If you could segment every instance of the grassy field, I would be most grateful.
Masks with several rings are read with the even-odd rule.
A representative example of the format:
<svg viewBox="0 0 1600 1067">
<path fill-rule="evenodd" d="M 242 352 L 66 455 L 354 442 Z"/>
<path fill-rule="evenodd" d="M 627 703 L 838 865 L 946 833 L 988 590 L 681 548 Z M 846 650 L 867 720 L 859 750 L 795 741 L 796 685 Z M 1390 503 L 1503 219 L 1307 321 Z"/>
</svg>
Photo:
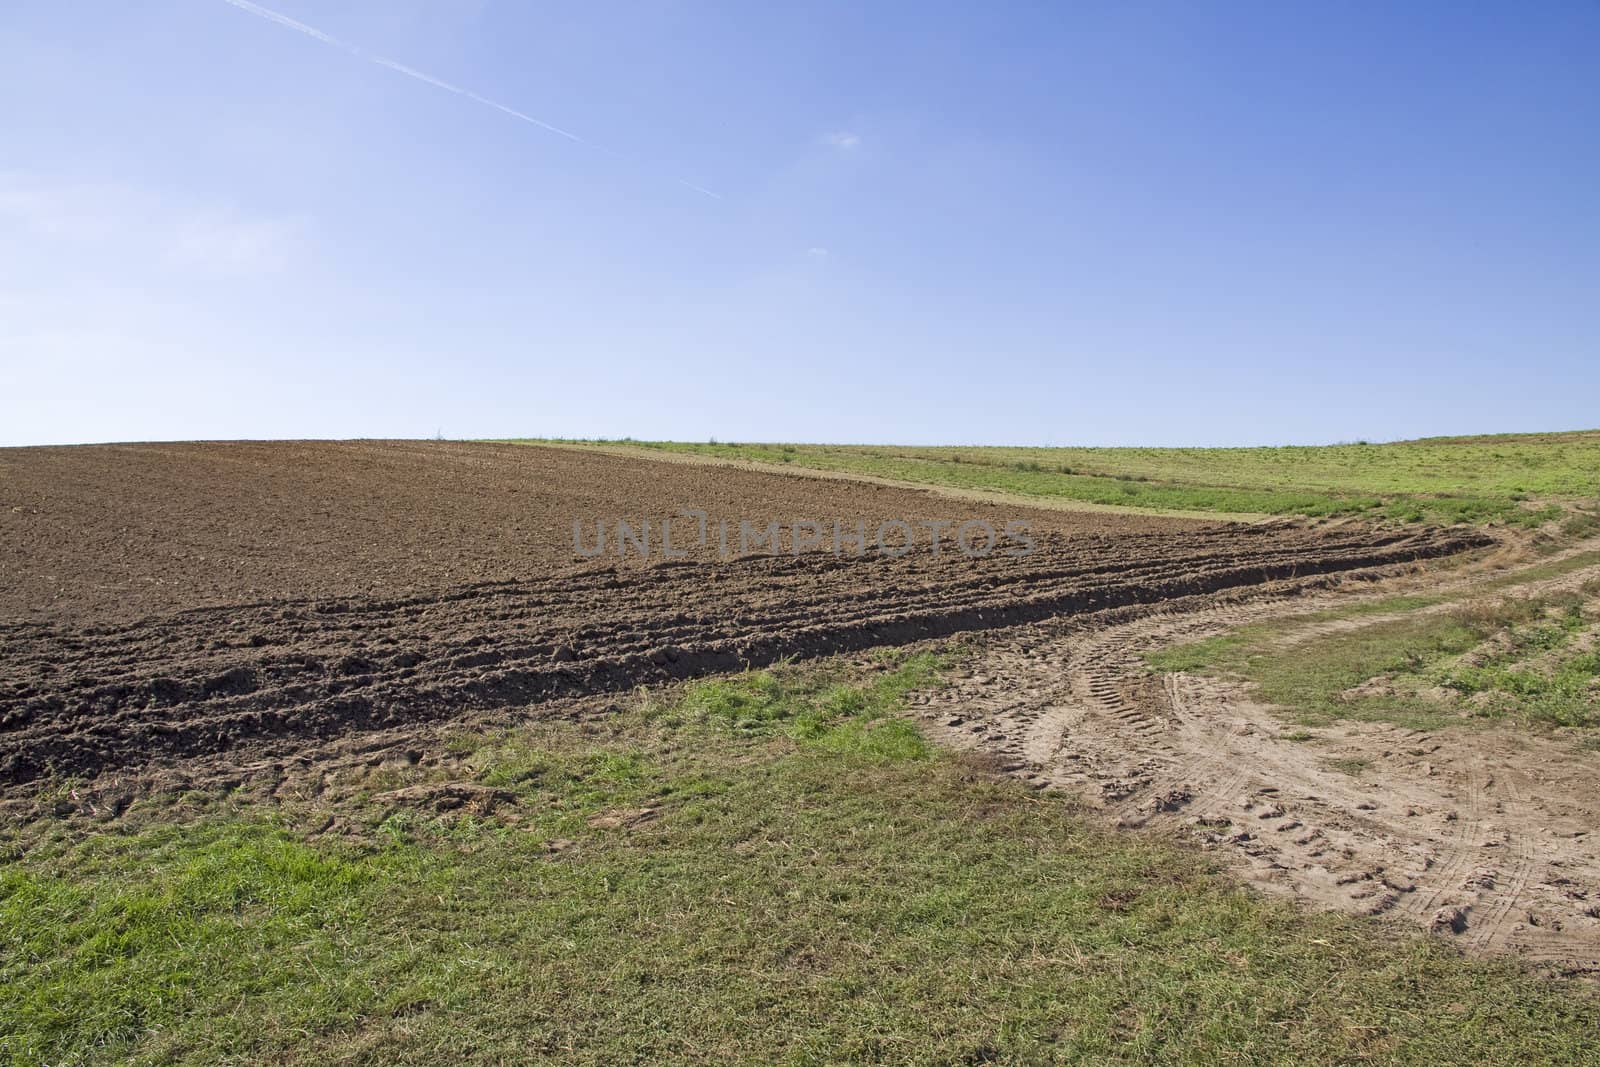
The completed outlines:
<svg viewBox="0 0 1600 1067">
<path fill-rule="evenodd" d="M 907 690 L 935 679 L 943 661 L 926 653 L 862 668 L 826 663 L 709 681 L 637 706 L 600 725 L 550 724 L 456 739 L 462 774 L 506 799 L 488 815 L 406 808 L 386 799 L 430 772 L 383 770 L 338 804 L 347 835 L 312 833 L 329 818 L 319 801 L 261 803 L 193 796 L 140 802 L 115 829 L 15 829 L 0 875 L 0 1052 L 13 1062 L 521 1062 L 559 1055 L 569 1062 L 1010 1062 L 1585 1063 L 1600 1055 L 1600 1000 L 1588 986 L 1533 978 L 1510 963 L 1466 960 L 1439 941 L 1268 902 L 1218 877 L 1198 853 L 1087 825 L 1062 797 L 1043 797 L 930 747 L 896 712 Z"/>
<path fill-rule="evenodd" d="M 1541 597 L 1509 596 L 1493 598 L 1493 585 L 1450 599 L 1440 596 L 1398 597 L 1335 611 L 1245 626 L 1220 636 L 1151 653 L 1146 659 L 1159 671 L 1211 671 L 1248 680 L 1261 698 L 1282 708 L 1295 723 L 1320 727 L 1338 719 L 1391 721 L 1422 730 L 1478 722 L 1502 722 L 1524 728 L 1600 726 L 1600 579 L 1569 593 Z M 1520 572 L 1521 581 L 1596 564 L 1596 553 L 1580 553 L 1558 563 Z M 1295 634 L 1304 628 L 1341 619 L 1356 622 L 1354 627 L 1299 640 Z"/>
<path fill-rule="evenodd" d="M 1600 431 L 1555 434 L 1436 439 L 1379 444 L 1249 448 L 1084 448 L 918 447 L 613 441 L 664 451 L 782 464 L 960 489 L 993 490 L 1046 499 L 1170 510 L 1320 517 L 1358 515 L 1393 521 L 1490 522 L 1535 525 L 1568 515 L 1570 508 L 1600 508 Z"/>
</svg>

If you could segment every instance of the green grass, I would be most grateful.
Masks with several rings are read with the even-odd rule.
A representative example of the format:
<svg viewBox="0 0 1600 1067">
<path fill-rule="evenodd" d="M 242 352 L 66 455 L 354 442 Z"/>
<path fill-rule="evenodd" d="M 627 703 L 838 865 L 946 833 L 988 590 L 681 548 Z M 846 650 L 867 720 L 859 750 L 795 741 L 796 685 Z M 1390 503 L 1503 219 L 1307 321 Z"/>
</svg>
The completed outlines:
<svg viewBox="0 0 1600 1067">
<path fill-rule="evenodd" d="M 1465 960 L 1444 943 L 1266 901 L 1220 878 L 1198 853 L 1088 825 L 1063 798 L 1033 794 L 929 747 L 896 713 L 907 690 L 937 677 L 940 659 L 887 657 L 868 671 L 821 663 L 704 682 L 594 724 L 548 723 L 455 739 L 456 776 L 504 790 L 507 801 L 486 815 L 395 807 L 380 794 L 340 809 L 354 836 L 312 836 L 326 811 L 219 801 L 181 810 L 145 800 L 113 827 L 16 827 L 0 877 L 0 1053 L 17 1063 L 160 1062 L 738 1062 L 1582 1063 L 1600 1052 L 1600 1003 L 1588 986 L 1534 978 L 1510 963 Z"/>
<path fill-rule="evenodd" d="M 1345 692 L 1381 675 L 1414 671 L 1445 656 L 1467 652 L 1487 634 L 1449 615 L 1428 615 L 1372 624 L 1353 631 L 1302 643 L 1284 644 L 1278 639 L 1284 631 L 1271 624 L 1248 627 L 1223 636 L 1150 654 L 1147 661 L 1158 670 L 1210 671 L 1238 676 L 1250 681 L 1261 699 L 1288 710 L 1292 721 L 1305 726 L 1323 726 L 1341 718 L 1391 721 L 1418 728 L 1436 728 L 1458 719 L 1458 715 L 1402 693 L 1352 697 Z"/>
<path fill-rule="evenodd" d="M 13 860 L 0 871 L 0 944 L 4 945 L 0 1010 L 0 1049 L 14 1062 L 58 1062 L 141 1045 L 154 1050 L 170 1044 L 172 1023 L 192 1011 L 205 1015 L 208 1047 L 249 1048 L 264 1017 L 280 1030 L 294 1030 L 352 1010 L 365 997 L 353 975 L 343 974 L 339 931 L 351 929 L 369 914 L 371 892 L 397 874 L 392 856 L 352 857 L 310 847 L 262 820 L 218 820 L 187 827 L 166 827 L 129 836 L 94 836 L 64 850 L 46 850 L 49 861 Z M 265 967 L 252 968 L 240 950 L 262 957 Z M 243 1014 L 230 1006 L 247 998 L 252 1007 Z"/>
<path fill-rule="evenodd" d="M 1438 683 L 1473 700 L 1477 714 L 1559 726 L 1584 727 L 1600 724 L 1600 651 L 1570 652 L 1574 638 L 1594 628 L 1584 611 L 1582 597 L 1575 596 L 1552 603 L 1541 616 L 1508 632 L 1502 646 L 1470 663 L 1455 663 L 1436 673 Z"/>
<path fill-rule="evenodd" d="M 1360 619 L 1363 612 L 1349 609 L 1246 626 L 1216 637 L 1153 652 L 1145 658 L 1155 670 L 1221 673 L 1247 680 L 1261 698 L 1282 708 L 1299 725 L 1322 726 L 1339 719 L 1391 721 L 1423 730 L 1489 718 L 1535 727 L 1600 725 L 1600 652 L 1567 653 L 1574 637 L 1596 625 L 1583 609 L 1588 590 L 1581 595 L 1463 602 L 1446 611 L 1418 615 L 1415 608 L 1440 601 L 1433 598 L 1395 598 L 1365 606 L 1408 613 L 1399 618 L 1377 620 L 1349 631 L 1295 641 L 1294 630 L 1304 624 L 1341 618 Z"/>
<path fill-rule="evenodd" d="M 998 491 L 1042 499 L 1166 510 L 1322 517 L 1359 516 L 1396 522 L 1499 523 L 1534 526 L 1562 517 L 1570 506 L 1592 509 L 1600 499 L 1600 432 L 1422 440 L 1395 443 L 1263 448 L 1061 448 L 857 446 L 619 441 L 650 449 L 799 466 L 958 489 Z M 1568 520 L 1573 538 L 1599 527 L 1600 520 L 1583 515 Z"/>
</svg>

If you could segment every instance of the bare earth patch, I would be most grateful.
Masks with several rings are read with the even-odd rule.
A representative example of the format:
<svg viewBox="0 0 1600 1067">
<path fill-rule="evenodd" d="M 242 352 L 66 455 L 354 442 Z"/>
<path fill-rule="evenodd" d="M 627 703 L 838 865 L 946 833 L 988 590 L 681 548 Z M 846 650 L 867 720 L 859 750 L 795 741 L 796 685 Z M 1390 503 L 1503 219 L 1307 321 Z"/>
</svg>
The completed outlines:
<svg viewBox="0 0 1600 1067">
<path fill-rule="evenodd" d="M 990 636 L 966 678 L 927 699 L 918 710 L 930 730 L 947 744 L 991 754 L 1000 766 L 1037 784 L 1086 796 L 1111 821 L 1192 836 L 1256 884 L 1321 906 L 1357 914 L 1392 917 L 1431 928 L 1473 951 L 1512 953 L 1572 974 L 1600 972 L 1600 841 L 1593 834 L 1600 807 L 1594 785 L 1598 756 L 1576 733 L 1467 725 L 1424 731 L 1384 722 L 1342 722 L 1299 730 L 1237 680 L 1196 674 L 1153 675 L 1143 663 L 1148 652 L 1224 633 L 1239 626 L 1353 603 L 1348 591 L 1288 595 L 1289 589 L 1261 588 L 1227 603 L 1186 603 L 1109 627 L 1086 628 L 1066 619 Z M 1392 581 L 1358 595 L 1366 599 L 1417 589 L 1469 588 L 1477 578 L 1470 569 L 1446 580 L 1433 576 Z M 1600 564 L 1512 587 L 1530 596 L 1577 588 L 1600 574 Z M 1299 642 L 1372 623 L 1371 617 L 1338 619 L 1289 632 Z"/>
</svg>

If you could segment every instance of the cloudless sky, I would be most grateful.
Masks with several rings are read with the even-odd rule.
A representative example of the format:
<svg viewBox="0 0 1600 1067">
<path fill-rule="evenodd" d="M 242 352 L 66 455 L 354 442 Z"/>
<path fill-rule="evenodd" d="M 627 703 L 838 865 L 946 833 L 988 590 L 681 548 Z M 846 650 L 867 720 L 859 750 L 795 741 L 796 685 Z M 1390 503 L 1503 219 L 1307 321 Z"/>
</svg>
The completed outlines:
<svg viewBox="0 0 1600 1067">
<path fill-rule="evenodd" d="M 273 0 L 263 6 L 338 43 L 222 0 L 6 0 L 0 7 L 0 444 L 239 437 L 624 436 L 685 439 L 1068 444 L 1271 444 L 1600 426 L 1600 2 L 1482 3 L 737 3 L 472 0 Z"/>
</svg>

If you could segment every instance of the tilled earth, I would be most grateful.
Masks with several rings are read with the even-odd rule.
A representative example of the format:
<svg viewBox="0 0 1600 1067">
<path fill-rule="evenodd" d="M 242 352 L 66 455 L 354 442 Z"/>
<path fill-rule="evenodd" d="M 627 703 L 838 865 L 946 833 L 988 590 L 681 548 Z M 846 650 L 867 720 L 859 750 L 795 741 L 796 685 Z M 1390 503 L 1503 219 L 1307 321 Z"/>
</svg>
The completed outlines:
<svg viewBox="0 0 1600 1067">
<path fill-rule="evenodd" d="M 524 446 L 415 442 L 292 442 L 104 446 L 0 451 L 0 782 L 14 784 L 341 736 L 501 709 L 524 708 L 660 681 L 766 664 L 787 656 L 814 656 L 1412 562 L 1483 545 L 1482 535 L 1458 531 L 1379 531 L 1352 524 L 1311 529 L 1284 524 L 1254 526 L 1007 508 L 890 487 Z M 826 548 L 797 555 L 719 558 L 713 541 L 682 560 L 584 559 L 573 550 L 572 521 L 662 520 L 690 507 L 706 511 L 710 521 L 920 522 L 931 519 L 1029 522 L 1038 549 L 1030 555 L 975 558 L 923 546 L 900 558 L 838 556 Z"/>
</svg>

